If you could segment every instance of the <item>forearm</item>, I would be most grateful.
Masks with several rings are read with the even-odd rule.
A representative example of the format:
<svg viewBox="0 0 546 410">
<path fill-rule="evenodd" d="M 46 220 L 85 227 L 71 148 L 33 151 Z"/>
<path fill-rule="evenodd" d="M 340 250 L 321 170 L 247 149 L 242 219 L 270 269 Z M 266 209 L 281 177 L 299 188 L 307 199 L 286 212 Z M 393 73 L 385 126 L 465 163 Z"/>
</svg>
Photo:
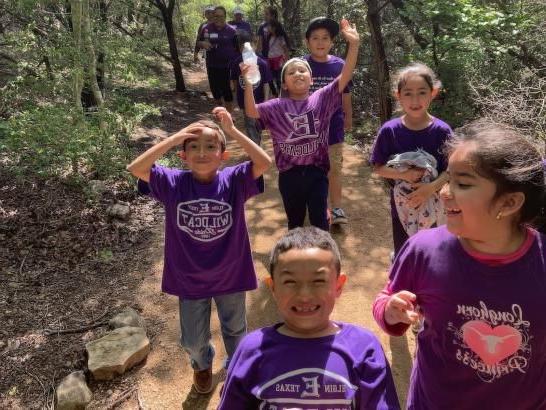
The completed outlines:
<svg viewBox="0 0 546 410">
<path fill-rule="evenodd" d="M 248 117 L 256 119 L 260 117 L 259 113 L 257 109 L 253 92 L 253 86 L 247 82 L 245 86 L 244 95 L 245 109 L 245 113 Z"/>
<path fill-rule="evenodd" d="M 352 78 L 354 69 L 355 69 L 358 57 L 359 42 L 351 42 L 349 44 L 348 51 L 345 62 L 344 66 L 340 75 L 339 84 L 339 91 L 341 94 L 349 82 Z"/>
<path fill-rule="evenodd" d="M 262 175 L 271 165 L 272 161 L 268 154 L 259 146 L 255 143 L 237 128 L 235 126 L 225 131 L 225 133 L 239 144 L 245 152 L 250 158 L 253 164 L 253 177 L 255 179 Z"/>
<path fill-rule="evenodd" d="M 400 171 L 394 168 L 386 166 L 387 165 L 375 165 L 373 171 L 375 174 L 384 178 L 391 179 L 405 179 L 404 176 L 405 171 Z"/>
<path fill-rule="evenodd" d="M 351 93 L 344 93 L 342 96 L 342 107 L 344 114 L 344 123 L 352 125 L 353 110 L 352 105 L 352 97 Z"/>
<path fill-rule="evenodd" d="M 143 180 L 149 183 L 151 169 L 155 162 L 173 147 L 177 145 L 176 134 L 160 142 L 149 149 L 134 160 L 127 166 L 127 170 L 134 176 Z"/>
<path fill-rule="evenodd" d="M 444 171 L 433 181 L 429 184 L 434 188 L 434 192 L 438 192 L 448 181 L 449 179 L 448 175 L 446 171 Z"/>
</svg>

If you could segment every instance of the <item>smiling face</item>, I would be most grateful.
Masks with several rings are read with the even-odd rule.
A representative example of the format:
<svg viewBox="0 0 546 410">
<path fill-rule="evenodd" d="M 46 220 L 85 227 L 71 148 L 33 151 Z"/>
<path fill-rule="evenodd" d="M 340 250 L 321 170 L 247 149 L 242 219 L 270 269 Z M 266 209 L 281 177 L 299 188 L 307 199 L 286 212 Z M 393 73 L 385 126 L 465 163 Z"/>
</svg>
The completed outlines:
<svg viewBox="0 0 546 410">
<path fill-rule="evenodd" d="M 296 61 L 289 64 L 284 70 L 282 88 L 288 91 L 290 97 L 294 97 L 307 96 L 312 82 L 312 76 L 305 64 L 305 63 Z"/>
<path fill-rule="evenodd" d="M 201 182 L 212 182 L 222 161 L 227 156 L 227 152 L 222 152 L 222 147 L 218 133 L 219 132 L 205 126 L 201 133 L 197 134 L 195 138 L 186 139 L 184 143 L 184 150 L 180 152 L 180 157 L 185 160 L 194 177 Z"/>
<path fill-rule="evenodd" d="M 222 29 L 226 24 L 226 12 L 224 9 L 220 8 L 216 8 L 214 11 L 213 19 L 214 23 L 217 28 Z"/>
<path fill-rule="evenodd" d="M 421 75 L 413 74 L 408 76 L 401 86 L 396 95 L 405 114 L 413 120 L 418 120 L 427 116 L 428 114 L 428 109 L 438 89 L 433 89 Z"/>
<path fill-rule="evenodd" d="M 335 299 L 340 295 L 344 283 L 346 279 L 345 275 L 338 275 L 334 256 L 331 251 L 319 248 L 311 248 L 301 249 L 293 248 L 280 254 L 274 270 L 271 286 L 280 314 L 285 322 L 278 330 L 284 334 L 295 337 L 306 338 L 320 337 L 335 333 L 337 328 L 329 319 L 335 303 Z"/>
<path fill-rule="evenodd" d="M 470 241 L 487 241 L 499 231 L 500 221 L 495 217 L 503 210 L 502 197 L 495 198 L 496 186 L 493 181 L 478 174 L 475 169 L 472 159 L 472 154 L 475 149 L 475 144 L 471 142 L 463 143 L 450 154 L 448 167 L 449 183 L 444 186 L 440 192 L 446 213 L 448 230 L 452 233 Z"/>
<path fill-rule="evenodd" d="M 324 28 L 319 28 L 312 31 L 307 39 L 306 38 L 307 45 L 313 59 L 319 62 L 324 62 L 328 60 L 328 56 L 331 49 L 333 45 L 333 41 L 330 35 L 329 31 Z"/>
</svg>

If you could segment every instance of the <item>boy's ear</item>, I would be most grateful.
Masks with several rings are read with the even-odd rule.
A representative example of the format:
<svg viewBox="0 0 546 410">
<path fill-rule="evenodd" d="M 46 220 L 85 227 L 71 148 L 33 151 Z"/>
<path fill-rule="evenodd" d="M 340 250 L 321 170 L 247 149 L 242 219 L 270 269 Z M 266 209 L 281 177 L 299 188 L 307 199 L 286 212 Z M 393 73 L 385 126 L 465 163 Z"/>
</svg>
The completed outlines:
<svg viewBox="0 0 546 410">
<path fill-rule="evenodd" d="M 182 160 L 186 160 L 186 154 L 184 150 L 182 150 L 177 152 L 178 155 Z"/>
<path fill-rule="evenodd" d="M 229 159 L 230 158 L 230 154 L 229 151 L 226 151 L 222 152 L 222 154 L 221 159 L 225 161 Z"/>
<path fill-rule="evenodd" d="M 336 287 L 336 297 L 339 297 L 341 294 L 343 288 L 347 280 L 347 276 L 344 274 L 342 273 L 341 272 L 337 278 Z"/>
</svg>

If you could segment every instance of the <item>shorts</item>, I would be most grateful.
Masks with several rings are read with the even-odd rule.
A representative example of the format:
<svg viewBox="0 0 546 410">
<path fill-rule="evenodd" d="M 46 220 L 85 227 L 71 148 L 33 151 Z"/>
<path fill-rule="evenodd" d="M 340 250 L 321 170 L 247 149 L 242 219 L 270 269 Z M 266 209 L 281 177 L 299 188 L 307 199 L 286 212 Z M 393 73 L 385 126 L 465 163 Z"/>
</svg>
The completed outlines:
<svg viewBox="0 0 546 410">
<path fill-rule="evenodd" d="M 229 68 L 207 67 L 207 72 L 209 84 L 210 89 L 214 99 L 219 99 L 223 98 L 227 102 L 233 101 L 233 96 L 232 91 L 230 85 L 229 72 Z"/>
<path fill-rule="evenodd" d="M 342 172 L 343 156 L 343 142 L 340 142 L 329 146 L 328 150 L 330 163 L 330 175 L 340 176 Z"/>
</svg>

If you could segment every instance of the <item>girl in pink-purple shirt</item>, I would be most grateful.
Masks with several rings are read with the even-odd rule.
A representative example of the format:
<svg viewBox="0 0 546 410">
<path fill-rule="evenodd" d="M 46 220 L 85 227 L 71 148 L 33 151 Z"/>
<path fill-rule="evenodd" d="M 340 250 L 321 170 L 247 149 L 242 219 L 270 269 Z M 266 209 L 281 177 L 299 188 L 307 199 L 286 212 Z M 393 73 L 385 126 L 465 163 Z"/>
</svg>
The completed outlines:
<svg viewBox="0 0 546 410">
<path fill-rule="evenodd" d="M 525 410 L 546 409 L 546 240 L 543 223 L 546 192 L 544 167 L 539 152 L 526 138 L 505 127 L 485 121 L 477 121 L 457 131 L 452 140 L 448 142 L 449 160 L 447 171 L 449 182 L 442 189 L 440 194 L 447 214 L 447 226 L 421 231 L 409 239 L 396 258 L 390 274 L 390 281 L 377 298 L 373 307 L 375 319 L 384 330 L 392 335 L 402 335 L 419 316 L 414 307 L 418 304 L 424 317 L 424 329 L 418 335 L 418 351 L 412 372 L 407 407 L 411 409 L 511 409 Z M 541 225 L 541 233 L 532 227 Z"/>
</svg>

